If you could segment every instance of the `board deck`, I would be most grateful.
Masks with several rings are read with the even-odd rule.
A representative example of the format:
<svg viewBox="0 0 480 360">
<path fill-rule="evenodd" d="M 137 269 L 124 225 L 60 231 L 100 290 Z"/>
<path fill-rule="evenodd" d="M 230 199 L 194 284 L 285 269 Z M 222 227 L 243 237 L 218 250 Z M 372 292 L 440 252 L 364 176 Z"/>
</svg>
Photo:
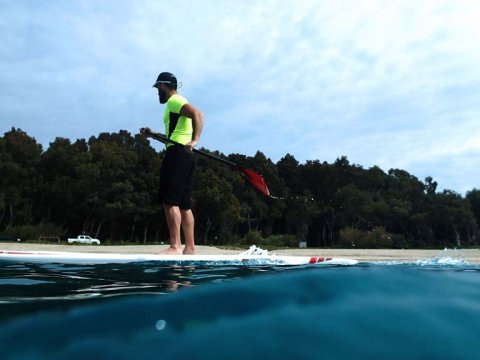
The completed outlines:
<svg viewBox="0 0 480 360">
<path fill-rule="evenodd" d="M 129 254 L 107 253 L 68 252 L 46 251 L 28 251 L 0 250 L 0 262 L 33 263 L 88 264 L 128 263 L 149 262 L 153 262 L 169 264 L 214 265 L 245 265 L 249 266 L 256 265 L 298 265 L 319 264 L 342 265 L 354 265 L 358 263 L 356 260 L 344 258 L 336 258 L 309 256 L 299 256 L 256 254 L 243 253 L 230 255 L 172 255 L 150 254 Z"/>
</svg>

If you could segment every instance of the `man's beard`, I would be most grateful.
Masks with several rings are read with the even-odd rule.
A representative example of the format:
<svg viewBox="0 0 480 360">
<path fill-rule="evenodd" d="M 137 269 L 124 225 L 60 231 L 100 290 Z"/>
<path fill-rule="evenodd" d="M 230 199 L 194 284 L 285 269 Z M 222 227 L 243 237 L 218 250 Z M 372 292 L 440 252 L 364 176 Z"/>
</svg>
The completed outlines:
<svg viewBox="0 0 480 360">
<path fill-rule="evenodd" d="M 161 104 L 165 104 L 166 103 L 168 99 L 167 100 L 167 95 L 163 92 L 159 92 L 159 101 Z"/>
</svg>

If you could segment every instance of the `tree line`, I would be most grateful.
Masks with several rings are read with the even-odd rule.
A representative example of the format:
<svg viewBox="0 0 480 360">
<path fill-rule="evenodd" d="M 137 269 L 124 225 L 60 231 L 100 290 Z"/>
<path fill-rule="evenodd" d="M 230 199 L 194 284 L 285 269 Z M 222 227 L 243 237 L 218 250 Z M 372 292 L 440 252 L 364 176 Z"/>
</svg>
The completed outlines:
<svg viewBox="0 0 480 360">
<path fill-rule="evenodd" d="M 196 171 L 193 197 L 196 222 L 196 240 L 198 244 L 219 245 L 244 243 L 277 246 L 297 246 L 300 239 L 313 247 L 407 248 L 476 246 L 479 242 L 480 204 L 480 190 L 474 189 L 463 196 L 451 190 L 437 191 L 437 184 L 430 176 L 421 181 L 404 170 L 392 169 L 386 172 L 376 166 L 366 169 L 341 157 L 331 164 L 317 160 L 300 163 L 289 153 L 275 164 L 259 151 L 252 157 L 236 154 L 225 155 L 214 151 L 218 155 L 262 174 L 274 197 L 264 197 L 243 180 L 239 172 L 233 171 L 227 166 L 203 157 L 196 157 Z M 155 150 L 143 136 L 122 130 L 117 133 L 105 133 L 72 142 L 64 138 L 56 138 L 46 150 L 24 131 L 13 128 L 0 138 L 0 232 L 28 239 L 56 236 L 63 238 L 85 233 L 112 244 L 125 242 L 144 244 L 168 241 L 168 232 L 158 197 L 159 172 L 164 152 Z"/>
</svg>

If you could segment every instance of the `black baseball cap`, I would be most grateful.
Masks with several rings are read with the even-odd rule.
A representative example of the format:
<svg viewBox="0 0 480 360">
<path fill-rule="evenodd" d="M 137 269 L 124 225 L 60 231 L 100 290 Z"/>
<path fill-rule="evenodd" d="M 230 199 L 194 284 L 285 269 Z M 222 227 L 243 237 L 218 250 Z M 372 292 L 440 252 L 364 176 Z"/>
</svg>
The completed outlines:
<svg viewBox="0 0 480 360">
<path fill-rule="evenodd" d="M 171 73 L 167 72 L 163 72 L 159 74 L 156 81 L 153 85 L 154 88 L 155 86 L 156 88 L 157 84 L 162 83 L 171 84 L 177 86 L 177 80 L 175 76 Z"/>
</svg>

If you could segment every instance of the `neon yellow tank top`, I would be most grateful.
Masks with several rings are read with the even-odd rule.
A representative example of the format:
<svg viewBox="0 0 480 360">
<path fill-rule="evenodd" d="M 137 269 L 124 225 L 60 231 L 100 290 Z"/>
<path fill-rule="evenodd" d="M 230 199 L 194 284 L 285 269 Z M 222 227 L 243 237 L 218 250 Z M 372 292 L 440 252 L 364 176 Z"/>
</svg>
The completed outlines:
<svg viewBox="0 0 480 360">
<path fill-rule="evenodd" d="M 178 94 L 174 94 L 168 99 L 165 110 L 164 115 L 165 132 L 166 136 L 172 140 L 182 144 L 185 144 L 191 141 L 193 133 L 193 128 L 192 119 L 180 114 L 181 108 L 189 102 L 182 96 Z M 167 144 L 167 147 L 173 144 Z"/>
</svg>

